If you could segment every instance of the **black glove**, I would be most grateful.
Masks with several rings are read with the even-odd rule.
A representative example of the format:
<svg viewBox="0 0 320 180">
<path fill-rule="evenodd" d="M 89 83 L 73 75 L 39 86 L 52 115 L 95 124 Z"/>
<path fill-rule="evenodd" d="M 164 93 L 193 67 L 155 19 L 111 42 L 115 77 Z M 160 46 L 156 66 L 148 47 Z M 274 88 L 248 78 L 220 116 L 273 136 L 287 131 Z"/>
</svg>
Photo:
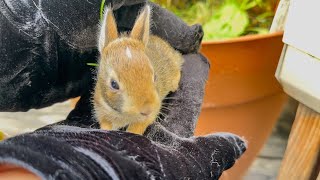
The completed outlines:
<svg viewBox="0 0 320 180">
<path fill-rule="evenodd" d="M 245 150 L 245 144 L 239 137 L 228 134 L 218 134 L 188 139 L 184 138 L 178 138 L 170 145 L 157 144 L 142 136 L 125 132 L 96 130 L 67 126 L 57 126 L 50 128 L 41 129 L 32 133 L 19 136 L 6 140 L 0 144 L 0 163 L 8 163 L 23 167 L 38 175 L 43 179 L 91 180 L 96 179 L 170 179 L 197 179 L 201 180 L 210 179 L 218 179 L 224 170 L 230 168 Z"/>
</svg>

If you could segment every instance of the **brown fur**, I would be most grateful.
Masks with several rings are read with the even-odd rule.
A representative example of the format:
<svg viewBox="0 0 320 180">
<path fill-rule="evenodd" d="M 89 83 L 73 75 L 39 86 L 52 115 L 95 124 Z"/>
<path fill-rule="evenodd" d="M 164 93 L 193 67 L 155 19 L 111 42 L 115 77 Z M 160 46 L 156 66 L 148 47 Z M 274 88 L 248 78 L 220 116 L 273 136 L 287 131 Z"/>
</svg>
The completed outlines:
<svg viewBox="0 0 320 180">
<path fill-rule="evenodd" d="M 149 35 L 149 31 L 150 7 L 147 6 L 137 19 L 130 36 L 124 35 L 118 38 L 118 32 L 114 31 L 116 25 L 111 10 L 107 10 L 101 31 L 99 39 L 100 63 L 94 95 L 94 107 L 96 116 L 102 128 L 107 130 L 116 129 L 129 125 L 127 131 L 138 134 L 143 134 L 146 128 L 154 122 L 160 110 L 162 101 L 169 92 L 177 91 L 180 78 L 180 73 L 183 60 L 180 54 L 172 48 L 169 44 L 158 37 Z M 118 82 L 120 89 L 116 90 L 112 89 L 110 85 L 111 79 Z M 146 116 L 140 113 L 146 113 L 150 115 Z M 109 37 L 113 40 L 105 39 Z M 103 31 L 107 33 L 102 35 Z M 153 80 L 156 75 L 156 81 Z"/>
</svg>

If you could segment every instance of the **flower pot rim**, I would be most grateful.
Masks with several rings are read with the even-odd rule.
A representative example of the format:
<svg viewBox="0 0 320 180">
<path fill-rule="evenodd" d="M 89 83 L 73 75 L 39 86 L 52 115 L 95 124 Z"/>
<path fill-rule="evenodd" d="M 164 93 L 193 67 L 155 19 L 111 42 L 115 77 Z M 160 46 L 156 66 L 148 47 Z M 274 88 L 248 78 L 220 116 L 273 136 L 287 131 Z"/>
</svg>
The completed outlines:
<svg viewBox="0 0 320 180">
<path fill-rule="evenodd" d="M 270 38 L 272 37 L 283 36 L 284 31 L 278 31 L 280 32 L 276 32 L 265 34 L 261 34 L 249 35 L 233 38 L 222 40 L 206 40 L 202 42 L 203 45 L 216 44 L 222 44 L 235 43 L 239 42 L 252 41 L 260 39 Z"/>
</svg>

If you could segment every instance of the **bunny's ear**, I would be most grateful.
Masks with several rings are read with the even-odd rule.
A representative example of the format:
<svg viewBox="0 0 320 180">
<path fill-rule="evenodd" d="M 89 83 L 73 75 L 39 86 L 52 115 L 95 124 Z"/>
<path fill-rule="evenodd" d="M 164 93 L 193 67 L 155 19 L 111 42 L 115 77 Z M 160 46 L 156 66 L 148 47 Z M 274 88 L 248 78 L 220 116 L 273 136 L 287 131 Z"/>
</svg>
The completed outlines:
<svg viewBox="0 0 320 180">
<path fill-rule="evenodd" d="M 101 53 L 103 49 L 103 48 L 109 44 L 109 43 L 118 38 L 118 34 L 117 27 L 113 13 L 111 8 L 107 7 L 105 10 L 104 17 L 101 26 L 99 37 L 99 41 L 98 48 Z"/>
<path fill-rule="evenodd" d="M 150 6 L 148 5 L 146 5 L 144 9 L 141 13 L 137 19 L 133 28 L 130 35 L 131 37 L 137 39 L 141 41 L 146 45 L 147 44 L 149 39 L 150 23 Z"/>
</svg>

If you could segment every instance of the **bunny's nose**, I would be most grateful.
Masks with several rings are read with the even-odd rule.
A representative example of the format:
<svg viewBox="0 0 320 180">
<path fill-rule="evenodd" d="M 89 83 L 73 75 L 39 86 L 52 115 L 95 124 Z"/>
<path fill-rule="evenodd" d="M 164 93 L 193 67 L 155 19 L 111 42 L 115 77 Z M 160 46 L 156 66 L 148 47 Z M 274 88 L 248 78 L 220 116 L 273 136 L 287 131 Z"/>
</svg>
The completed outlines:
<svg viewBox="0 0 320 180">
<path fill-rule="evenodd" d="M 140 112 L 141 115 L 144 116 L 148 116 L 152 113 L 152 109 L 150 108 L 143 108 Z"/>
</svg>

